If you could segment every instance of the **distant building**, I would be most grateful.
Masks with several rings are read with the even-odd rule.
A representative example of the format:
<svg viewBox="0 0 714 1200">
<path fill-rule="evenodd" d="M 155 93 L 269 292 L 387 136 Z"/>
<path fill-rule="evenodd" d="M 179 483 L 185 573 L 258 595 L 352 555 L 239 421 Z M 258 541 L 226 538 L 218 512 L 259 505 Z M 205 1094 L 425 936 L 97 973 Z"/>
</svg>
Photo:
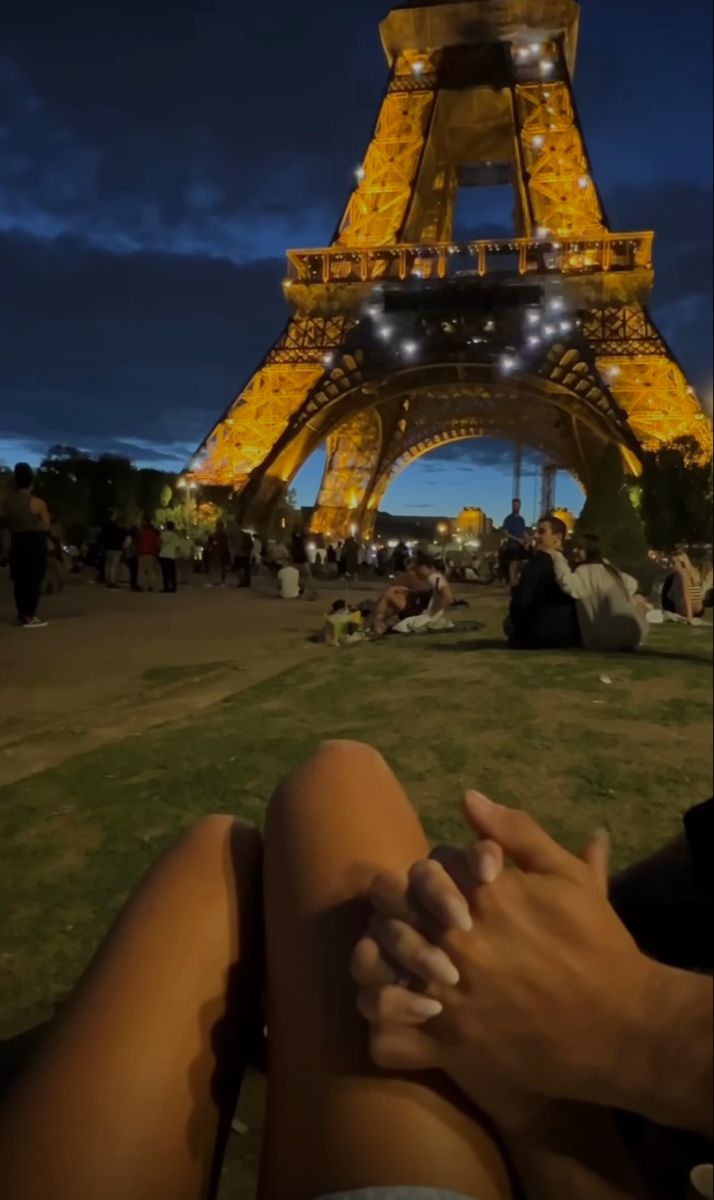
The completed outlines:
<svg viewBox="0 0 714 1200">
<path fill-rule="evenodd" d="M 493 531 L 493 521 L 479 507 L 464 507 L 455 521 L 455 532 L 466 538 L 481 538 L 486 537 Z"/>
<path fill-rule="evenodd" d="M 393 540 L 409 542 L 423 542 L 430 544 L 450 539 L 455 522 L 451 517 L 417 517 L 409 515 L 401 516 L 378 511 L 374 529 L 374 542 L 379 543 L 386 543 Z"/>
<path fill-rule="evenodd" d="M 576 517 L 566 508 L 559 507 L 552 510 L 552 515 L 560 519 L 566 525 L 569 535 L 573 534 L 576 522 Z"/>
</svg>

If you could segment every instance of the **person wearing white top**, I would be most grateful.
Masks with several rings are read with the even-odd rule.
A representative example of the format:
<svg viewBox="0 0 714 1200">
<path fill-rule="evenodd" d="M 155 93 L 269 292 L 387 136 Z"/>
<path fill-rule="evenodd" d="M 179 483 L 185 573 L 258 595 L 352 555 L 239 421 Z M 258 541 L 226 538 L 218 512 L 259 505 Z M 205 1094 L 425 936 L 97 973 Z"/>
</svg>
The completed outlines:
<svg viewBox="0 0 714 1200">
<path fill-rule="evenodd" d="M 176 558 L 180 552 L 182 540 L 176 530 L 173 522 L 169 521 L 160 536 L 159 564 L 161 569 L 163 585 L 162 592 L 174 594 L 177 590 Z"/>
<path fill-rule="evenodd" d="M 291 564 L 287 564 L 279 570 L 277 577 L 280 594 L 281 599 L 290 600 L 299 598 L 300 594 L 300 573 L 297 567 Z"/>
<path fill-rule="evenodd" d="M 556 581 L 563 592 L 575 600 L 582 644 L 586 650 L 606 652 L 622 652 L 635 650 L 645 639 L 648 628 L 646 617 L 646 601 L 637 595 L 638 583 L 632 576 L 620 572 L 602 557 L 599 538 L 588 536 L 575 541 L 572 557 L 576 568 L 572 570 L 561 551 L 552 551 Z"/>
</svg>

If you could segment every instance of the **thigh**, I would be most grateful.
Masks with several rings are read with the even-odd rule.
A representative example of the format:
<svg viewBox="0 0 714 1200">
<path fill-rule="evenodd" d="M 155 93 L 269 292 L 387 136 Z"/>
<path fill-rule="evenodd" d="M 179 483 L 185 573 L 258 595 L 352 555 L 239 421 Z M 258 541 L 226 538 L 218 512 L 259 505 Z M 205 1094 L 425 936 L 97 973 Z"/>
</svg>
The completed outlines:
<svg viewBox="0 0 714 1200">
<path fill-rule="evenodd" d="M 208 817 L 186 835 L 152 869 L 127 904 L 36 1060 L 11 1090 L 0 1113 L 0 1154 L 4 1200 L 50 1197 L 57 1200 L 203 1200 L 212 1194 L 217 1158 L 226 1135 L 260 991 L 260 890 L 261 844 L 259 834 L 227 817 Z"/>
<path fill-rule="evenodd" d="M 429 849 L 418 819 L 396 779 L 376 750 L 353 743 L 331 742 L 281 784 L 269 806 L 265 839 L 265 919 L 267 948 L 269 1059 L 268 1108 L 259 1196 L 264 1200 L 303 1200 L 347 1188 L 387 1185 L 441 1186 L 486 1200 L 499 1200 L 510 1195 L 503 1165 L 493 1143 L 438 1076 L 398 1076 L 376 1071 L 368 1060 L 366 1027 L 356 1010 L 348 966 L 351 952 L 369 917 L 365 894 L 376 872 L 384 868 L 403 874 Z"/>
</svg>

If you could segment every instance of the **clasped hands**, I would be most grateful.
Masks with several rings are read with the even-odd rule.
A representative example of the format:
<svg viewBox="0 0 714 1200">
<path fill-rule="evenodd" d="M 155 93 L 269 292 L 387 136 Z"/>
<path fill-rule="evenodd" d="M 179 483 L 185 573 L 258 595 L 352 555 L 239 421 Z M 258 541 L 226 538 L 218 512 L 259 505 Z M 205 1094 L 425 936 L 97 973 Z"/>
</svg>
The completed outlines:
<svg viewBox="0 0 714 1200">
<path fill-rule="evenodd" d="M 504 1134 L 522 1135 L 547 1112 L 552 1101 L 611 1102 L 611 1082 L 628 1050 L 629 1034 L 647 1002 L 650 966 L 607 901 L 608 838 L 596 833 L 578 859 L 557 844 L 525 813 L 496 805 L 478 793 L 468 792 L 463 803 L 466 820 L 478 839 L 464 851 L 443 850 L 412 866 L 407 879 L 380 873 L 369 892 L 374 911 L 368 931 L 354 949 L 351 966 L 359 1009 L 368 1022 L 370 1058 L 381 1068 L 403 1071 L 433 1069 L 443 1071 Z"/>
</svg>

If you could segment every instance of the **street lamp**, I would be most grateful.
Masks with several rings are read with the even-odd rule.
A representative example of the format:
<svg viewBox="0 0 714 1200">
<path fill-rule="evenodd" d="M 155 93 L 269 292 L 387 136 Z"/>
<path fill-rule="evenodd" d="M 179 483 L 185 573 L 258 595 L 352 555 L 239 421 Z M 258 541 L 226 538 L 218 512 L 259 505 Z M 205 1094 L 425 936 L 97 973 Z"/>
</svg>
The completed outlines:
<svg viewBox="0 0 714 1200">
<path fill-rule="evenodd" d="M 191 493 L 197 489 L 198 485 L 196 481 L 186 477 L 180 477 L 177 481 L 176 486 L 184 492 L 184 508 L 186 528 L 190 536 L 191 522 Z"/>
<path fill-rule="evenodd" d="M 445 562 L 446 550 L 446 535 L 448 534 L 449 528 L 446 523 L 440 522 L 436 528 L 442 539 L 442 557 Z"/>
</svg>

